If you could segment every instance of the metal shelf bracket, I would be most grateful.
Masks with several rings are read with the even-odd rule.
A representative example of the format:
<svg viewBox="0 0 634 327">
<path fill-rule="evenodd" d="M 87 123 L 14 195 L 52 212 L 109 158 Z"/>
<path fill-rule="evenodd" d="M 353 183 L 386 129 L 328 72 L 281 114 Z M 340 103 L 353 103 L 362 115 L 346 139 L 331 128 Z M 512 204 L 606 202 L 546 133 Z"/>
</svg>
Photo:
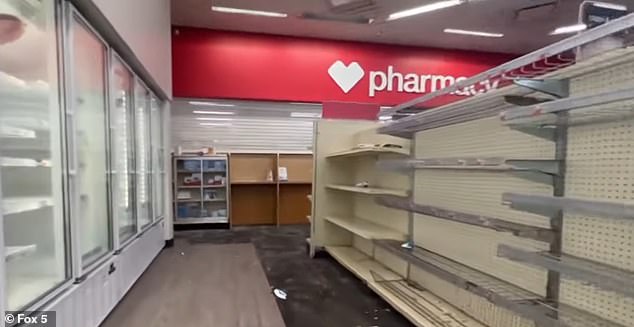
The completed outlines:
<svg viewBox="0 0 634 327">
<path fill-rule="evenodd" d="M 509 125 L 510 128 L 517 131 L 551 141 L 555 142 L 556 138 L 556 129 L 551 126 L 529 126 Z"/>
<path fill-rule="evenodd" d="M 518 194 L 514 193 L 504 193 L 502 197 L 503 203 L 508 205 L 513 209 L 552 217 L 562 211 L 569 213 L 585 214 L 602 217 L 607 217 L 619 219 L 634 220 L 634 204 L 612 202 L 591 200 L 572 198 L 548 196 Z"/>
<path fill-rule="evenodd" d="M 527 225 L 519 224 L 495 218 L 465 213 L 458 212 L 426 205 L 420 205 L 406 199 L 386 196 L 382 196 L 375 200 L 378 204 L 392 208 L 405 210 L 412 212 L 434 217 L 440 219 L 447 220 L 472 225 L 497 231 L 510 233 L 518 237 L 532 239 L 547 243 L 551 243 L 555 240 L 556 234 L 553 230 Z"/>
<path fill-rule="evenodd" d="M 630 297 L 634 297 L 634 273 L 617 268 L 566 255 L 555 256 L 546 252 L 532 252 L 501 244 L 498 247 L 498 256 L 514 261 L 519 262 L 546 269 L 560 272 L 564 276 L 589 283 L 596 287 L 606 290 L 626 295 Z"/>
<path fill-rule="evenodd" d="M 392 160 L 378 160 L 377 167 L 384 170 L 400 172 L 402 173 L 417 169 L 435 169 L 458 170 L 473 170 L 497 172 L 512 173 L 519 177 L 548 185 L 552 185 L 554 176 L 560 176 L 560 162 L 557 160 L 532 160 L 508 159 L 497 157 L 487 157 L 477 158 L 472 157 L 468 158 L 440 158 L 418 159 Z"/>
<path fill-rule="evenodd" d="M 569 79 L 558 80 L 560 79 L 533 79 L 519 78 L 513 80 L 513 84 L 523 87 L 558 98 L 565 98 L 569 96 Z"/>
</svg>

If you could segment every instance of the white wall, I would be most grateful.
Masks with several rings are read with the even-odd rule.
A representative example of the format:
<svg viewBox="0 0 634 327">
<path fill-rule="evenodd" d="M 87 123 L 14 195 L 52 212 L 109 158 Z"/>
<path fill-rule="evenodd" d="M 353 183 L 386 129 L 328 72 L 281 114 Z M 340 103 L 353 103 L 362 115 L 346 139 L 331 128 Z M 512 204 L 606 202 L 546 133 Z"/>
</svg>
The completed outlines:
<svg viewBox="0 0 634 327">
<path fill-rule="evenodd" d="M 172 93 L 171 28 L 170 0 L 92 0 L 114 28 L 132 50 L 166 95 L 171 99 Z"/>
</svg>

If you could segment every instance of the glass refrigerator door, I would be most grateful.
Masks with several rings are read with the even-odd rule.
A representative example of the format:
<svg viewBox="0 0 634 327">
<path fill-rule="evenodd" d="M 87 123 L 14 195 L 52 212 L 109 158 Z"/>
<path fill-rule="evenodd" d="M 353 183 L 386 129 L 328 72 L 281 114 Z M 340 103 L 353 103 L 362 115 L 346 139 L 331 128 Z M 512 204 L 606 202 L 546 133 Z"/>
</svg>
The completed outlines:
<svg viewBox="0 0 634 327">
<path fill-rule="evenodd" d="M 164 204 L 163 191 L 164 187 L 163 182 L 164 169 L 163 164 L 162 131 L 162 121 L 161 112 L 158 99 L 152 94 L 150 109 L 151 119 L 151 131 L 152 137 L 151 139 L 152 159 L 151 163 L 152 167 L 153 182 L 152 186 L 153 192 L 154 214 L 154 219 L 160 219 L 163 215 L 163 208 Z"/>
<path fill-rule="evenodd" d="M 106 63 L 107 47 L 75 14 L 71 23 L 71 88 L 72 98 L 67 99 L 74 113 L 69 121 L 71 144 L 71 173 L 74 177 L 71 186 L 74 204 L 73 223 L 79 223 L 79 244 L 82 266 L 85 267 L 93 263 L 111 250 L 108 196 L 107 156 L 106 88 Z"/>
<path fill-rule="evenodd" d="M 112 99 L 110 109 L 111 146 L 112 188 L 113 201 L 112 202 L 113 216 L 117 223 L 118 229 L 119 246 L 137 234 L 137 228 L 134 193 L 134 163 L 133 159 L 134 151 L 134 115 L 132 99 L 133 81 L 133 75 L 117 56 L 113 56 L 111 71 L 111 93 Z"/>
<path fill-rule="evenodd" d="M 186 158 L 188 159 L 176 158 L 174 165 L 175 174 L 174 181 L 176 188 L 174 192 L 175 200 L 175 223 L 192 223 L 198 221 L 201 216 L 202 206 L 202 160 L 195 158 Z"/>
<path fill-rule="evenodd" d="M 0 87 L 0 170 L 2 222 L 4 233 L 4 256 L 6 272 L 5 290 L 8 310 L 25 309 L 52 292 L 70 278 L 67 251 L 62 174 L 61 108 L 59 102 L 60 87 L 58 81 L 56 24 L 55 13 L 57 1 L 28 1 L 0 0 Z"/>
<path fill-rule="evenodd" d="M 151 185 L 151 149 L 150 116 L 149 99 L 150 95 L 146 88 L 136 79 L 135 88 L 135 94 L 134 98 L 135 104 L 136 158 L 137 182 L 137 205 L 138 221 L 142 228 L 146 227 L 152 222 Z"/>
<path fill-rule="evenodd" d="M 201 215 L 206 222 L 221 223 L 228 223 L 227 192 L 227 161 L 224 159 L 203 159 L 202 163 L 203 185 L 203 208 L 201 211 Z"/>
</svg>

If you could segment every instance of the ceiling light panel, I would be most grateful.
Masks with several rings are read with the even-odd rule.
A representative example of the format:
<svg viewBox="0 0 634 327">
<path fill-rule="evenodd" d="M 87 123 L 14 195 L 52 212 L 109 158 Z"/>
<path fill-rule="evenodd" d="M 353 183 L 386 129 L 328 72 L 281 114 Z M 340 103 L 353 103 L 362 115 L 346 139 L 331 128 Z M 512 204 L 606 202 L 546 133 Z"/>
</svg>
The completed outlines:
<svg viewBox="0 0 634 327">
<path fill-rule="evenodd" d="M 193 101 L 189 101 L 189 104 L 199 106 L 205 106 L 224 107 L 234 107 L 235 105 L 236 104 L 222 103 L 213 102 Z"/>
<path fill-rule="evenodd" d="M 254 10 L 237 8 L 228 7 L 212 6 L 212 11 L 225 13 L 242 14 L 247 15 L 264 16 L 269 17 L 284 18 L 288 16 L 286 13 L 273 12 L 267 11 Z"/>
<path fill-rule="evenodd" d="M 556 28 L 555 30 L 550 33 L 550 35 L 557 35 L 574 33 L 582 31 L 587 29 L 587 25 L 585 24 L 576 24 L 574 25 L 564 26 Z"/>
<path fill-rule="evenodd" d="M 615 10 L 620 11 L 626 11 L 628 10 L 626 6 L 618 4 L 609 3 L 603 2 L 592 2 L 591 5 L 595 7 L 599 7 L 602 8 Z"/>
<path fill-rule="evenodd" d="M 235 112 L 225 111 L 208 111 L 196 110 L 192 112 L 195 114 L 214 115 L 235 115 Z"/>
<path fill-rule="evenodd" d="M 462 0 L 446 0 L 432 3 L 417 7 L 402 11 L 397 12 L 389 15 L 386 21 L 390 21 L 403 18 L 430 12 L 451 7 L 459 5 L 465 2 Z"/>
<path fill-rule="evenodd" d="M 321 113 L 316 113 L 298 112 L 292 112 L 290 116 L 296 118 L 321 118 Z"/>
<path fill-rule="evenodd" d="M 202 121 L 231 121 L 234 119 L 232 118 L 224 118 L 206 117 L 197 117 L 194 119 Z"/>
<path fill-rule="evenodd" d="M 200 123 L 201 126 L 205 126 L 222 127 L 228 127 L 233 125 L 230 123 Z"/>
<path fill-rule="evenodd" d="M 504 34 L 500 33 L 492 33 L 488 32 L 476 31 L 457 29 L 448 28 L 443 30 L 445 33 L 454 34 L 483 37 L 500 38 L 504 36 Z"/>
</svg>

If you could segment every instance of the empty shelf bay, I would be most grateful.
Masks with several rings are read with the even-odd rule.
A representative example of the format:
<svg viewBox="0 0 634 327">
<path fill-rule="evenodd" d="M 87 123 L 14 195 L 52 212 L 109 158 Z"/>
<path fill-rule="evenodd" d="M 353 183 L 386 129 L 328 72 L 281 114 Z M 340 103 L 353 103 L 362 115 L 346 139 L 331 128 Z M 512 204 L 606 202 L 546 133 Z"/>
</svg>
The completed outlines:
<svg viewBox="0 0 634 327">
<path fill-rule="evenodd" d="M 466 115 L 462 115 L 461 120 L 444 123 L 450 119 L 446 116 L 459 116 L 464 111 L 484 115 L 490 110 L 499 109 L 504 110 L 506 105 L 503 99 L 505 95 L 514 95 L 525 96 L 531 93 L 515 85 L 511 85 L 482 94 L 475 97 L 451 103 L 437 108 L 440 110 L 427 110 L 409 117 L 404 118 L 385 125 L 379 129 L 379 133 L 410 138 L 415 132 L 448 124 L 466 121 Z M 550 78 L 567 79 L 588 74 L 630 60 L 632 51 L 629 47 L 621 50 L 608 51 L 579 62 L 569 61 L 559 61 L 556 70 L 552 69 L 539 78 Z M 507 79 L 507 73 L 520 69 L 524 64 L 528 67 L 538 61 L 543 60 L 544 53 L 549 49 L 542 49 L 480 74 L 470 79 L 471 85 L 475 85 L 486 80 L 490 81 L 493 76 L 500 76 Z M 423 96 L 391 109 L 395 111 L 421 104 L 462 87 L 470 86 L 464 82 Z M 584 35 L 578 39 L 569 41 L 575 43 L 573 48 L 580 44 L 578 40 L 588 36 Z M 558 49 L 556 54 L 562 50 Z M 500 99 L 496 102 L 490 101 Z"/>
<path fill-rule="evenodd" d="M 439 219 L 447 220 L 476 226 L 501 232 L 507 232 L 519 237 L 526 238 L 548 243 L 552 243 L 555 238 L 555 234 L 553 230 L 528 225 L 520 224 L 496 218 L 488 217 L 480 215 L 458 212 L 442 208 L 426 205 L 417 204 L 407 199 L 388 196 L 382 196 L 376 199 L 376 202 L 387 207 L 404 210 L 417 213 Z"/>
<path fill-rule="evenodd" d="M 409 156 L 409 150 L 401 148 L 377 147 L 368 147 L 366 148 L 356 148 L 344 151 L 333 153 L 326 156 L 326 158 L 336 158 L 355 157 L 367 155 L 378 155 L 385 154 L 400 155 Z"/>
<path fill-rule="evenodd" d="M 6 215 L 16 214 L 40 209 L 53 206 L 53 202 L 51 198 L 47 197 L 17 197 L 15 198 L 5 198 L 2 202 L 3 214 Z"/>
<path fill-rule="evenodd" d="M 331 184 L 326 186 L 326 187 L 330 189 L 349 192 L 362 194 L 373 195 L 390 195 L 402 197 L 408 197 L 408 192 L 404 190 L 387 189 L 381 188 L 365 187 L 361 187 L 342 185 Z"/>
<path fill-rule="evenodd" d="M 6 249 L 5 257 L 6 261 L 9 261 L 17 258 L 23 256 L 27 256 L 27 255 L 35 253 L 37 246 L 34 244 L 30 245 L 24 246 L 7 246 Z"/>
<path fill-rule="evenodd" d="M 374 281 L 368 282 L 368 286 L 417 326 L 422 327 L 485 327 L 485 325 L 477 321 L 430 292 L 410 281 L 403 279 L 389 279 L 377 272 L 371 271 Z"/>
<path fill-rule="evenodd" d="M 418 327 L 484 327 L 484 326 L 429 292 L 415 287 L 398 275 L 367 255 L 352 247 L 340 246 L 326 246 L 325 249 L 333 258 L 363 281 L 375 292 Z"/>
<path fill-rule="evenodd" d="M 630 220 L 634 219 L 634 204 L 622 202 L 597 200 L 591 199 L 573 198 L 549 196 L 520 194 L 514 193 L 504 193 L 502 197 L 503 202 L 511 207 L 512 209 L 534 213 L 547 216 L 551 216 L 562 210 L 567 213 L 580 214 L 584 214 L 601 217 L 605 217 Z"/>
<path fill-rule="evenodd" d="M 361 237 L 369 240 L 378 239 L 403 240 L 406 238 L 404 234 L 381 225 L 374 223 L 370 221 L 358 218 L 344 218 L 328 216 L 324 219 L 331 223 L 349 231 Z"/>
<path fill-rule="evenodd" d="M 464 170 L 479 170 L 508 172 L 519 171 L 536 172 L 555 175 L 559 175 L 559 168 L 560 162 L 556 160 L 528 160 L 501 158 L 497 157 L 483 158 L 476 158 L 470 157 L 468 158 L 435 158 L 421 159 L 399 160 L 380 160 L 377 165 L 381 168 L 390 170 L 399 169 L 441 169 Z"/>
<path fill-rule="evenodd" d="M 566 98 L 543 103 L 528 107 L 518 107 L 507 110 L 501 114 L 501 119 L 508 125 L 573 125 L 582 123 L 611 121 L 634 116 L 634 110 L 632 105 L 634 102 L 634 89 L 626 89 L 578 97 Z M 565 119 L 558 119 L 557 114 L 563 112 L 568 112 L 571 114 Z"/>
<path fill-rule="evenodd" d="M 589 283 L 599 288 L 633 297 L 634 297 L 634 272 L 630 272 L 622 269 L 599 263 L 567 255 L 555 256 L 545 252 L 533 252 L 527 251 L 506 245 L 499 245 L 498 250 L 498 255 L 511 260 L 528 264 L 546 269 L 560 272 L 564 276 L 573 279 Z"/>
<path fill-rule="evenodd" d="M 406 249 L 402 247 L 400 242 L 387 240 L 375 241 L 375 245 L 440 278 L 455 285 L 459 288 L 467 290 L 477 295 L 485 298 L 494 304 L 512 311 L 521 316 L 536 322 L 538 326 L 555 327 L 555 326 L 580 327 L 619 326 L 586 312 L 579 310 L 565 307 L 569 320 L 565 321 L 554 318 L 558 309 L 540 296 L 509 283 L 466 266 L 457 262 L 418 247 L 411 249 Z M 564 308 L 559 310 L 564 313 Z"/>
</svg>

